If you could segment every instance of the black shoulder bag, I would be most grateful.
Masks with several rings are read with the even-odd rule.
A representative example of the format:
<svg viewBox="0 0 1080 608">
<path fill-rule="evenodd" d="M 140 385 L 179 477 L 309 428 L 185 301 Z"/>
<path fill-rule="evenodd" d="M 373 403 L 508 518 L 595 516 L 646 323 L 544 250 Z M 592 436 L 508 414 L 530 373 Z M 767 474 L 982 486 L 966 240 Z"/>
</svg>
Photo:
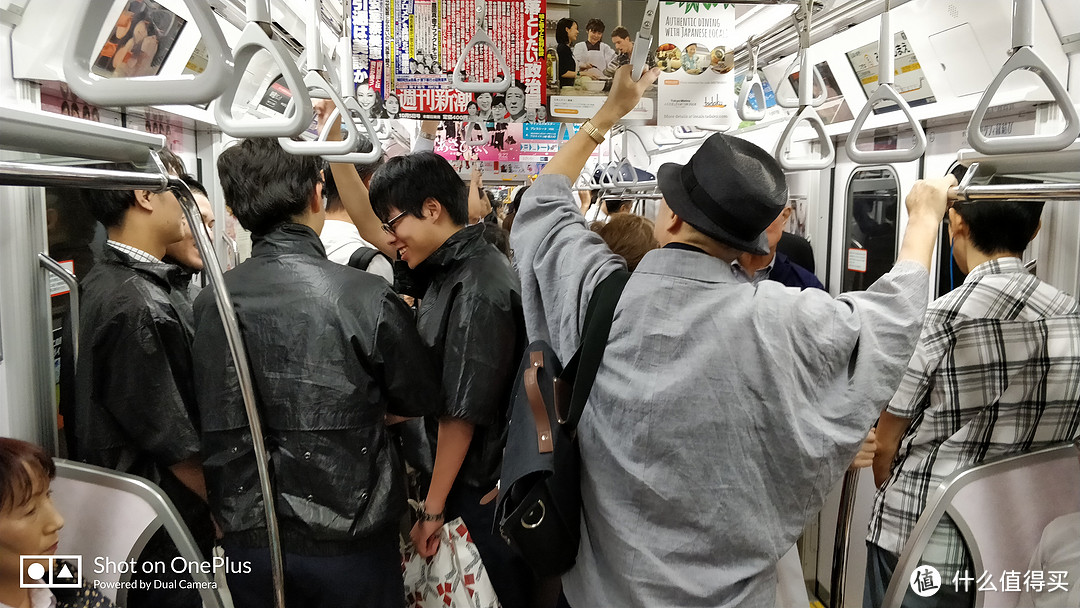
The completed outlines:
<svg viewBox="0 0 1080 608">
<path fill-rule="evenodd" d="M 580 540 L 580 460 L 576 430 L 606 347 L 616 306 L 630 273 L 620 269 L 603 280 L 596 289 L 587 308 L 580 346 L 564 369 L 550 345 L 543 341 L 532 342 L 525 350 L 511 397 L 510 420 L 501 473 L 496 519 L 502 537 L 528 563 L 538 576 L 561 575 L 574 565 Z"/>
</svg>

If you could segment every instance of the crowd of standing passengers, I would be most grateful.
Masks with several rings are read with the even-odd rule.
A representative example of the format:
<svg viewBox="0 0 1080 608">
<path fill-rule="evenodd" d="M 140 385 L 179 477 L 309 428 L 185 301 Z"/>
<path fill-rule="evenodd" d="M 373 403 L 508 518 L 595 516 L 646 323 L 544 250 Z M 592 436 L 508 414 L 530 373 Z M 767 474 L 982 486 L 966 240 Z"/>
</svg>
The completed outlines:
<svg viewBox="0 0 1080 608">
<path fill-rule="evenodd" d="M 563 606 L 773 606 L 777 567 L 852 461 L 873 466 L 879 489 L 868 539 L 867 605 L 879 605 L 896 558 L 925 503 L 926 488 L 961 466 L 1076 438 L 1080 411 L 1080 310 L 1075 299 L 1027 273 L 1018 258 L 1038 229 L 1041 204 L 979 203 L 948 208 L 949 234 L 966 282 L 927 307 L 929 268 L 952 177 L 917 182 L 906 199 L 909 219 L 896 265 L 865 291 L 831 297 L 807 270 L 776 251 L 788 205 L 785 176 L 772 157 L 750 142 L 722 134 L 712 135 L 686 165 L 666 164 L 657 172 L 663 198 L 654 224 L 628 219 L 618 238 L 590 230 L 571 186 L 605 132 L 636 104 L 657 69 L 634 82 L 623 67 L 600 111 L 556 155 L 528 191 L 516 194 L 508 249 L 484 208 L 478 182 L 464 183 L 445 159 L 423 149 L 362 168 L 285 153 L 274 139 L 245 139 L 223 151 L 216 164 L 226 204 L 253 239 L 252 257 L 224 275 L 248 354 L 271 467 L 290 607 L 403 606 L 399 529 L 410 492 L 420 501 L 409 536 L 422 556 L 437 552 L 441 524 L 462 517 L 504 607 L 538 606 L 542 584 L 493 530 L 494 502 L 485 499 L 499 480 L 510 390 L 523 348 L 529 340 L 546 339 L 564 362 L 579 347 L 584 311 L 597 284 L 630 261 L 636 266 L 616 310 L 608 345 L 580 425 L 582 537 L 576 565 L 561 580 Z M 206 555 L 217 543 L 231 559 L 251 562 L 252 571 L 227 577 L 237 607 L 272 606 L 270 556 L 252 441 L 239 386 L 211 288 L 194 297 L 189 278 L 200 263 L 166 255 L 191 236 L 173 192 L 92 191 L 88 202 L 110 239 L 92 271 L 82 279 L 82 329 L 72 443 L 75 458 L 148 478 L 172 499 Z M 197 594 L 149 588 L 128 595 L 133 607 L 201 606 Z M 947 525 L 938 531 L 938 569 L 956 568 L 969 558 Z M 178 552 L 166 534 L 150 540 L 139 560 L 167 560 Z M 958 380 L 954 370 L 963 364 L 987 371 Z M 1004 350 L 977 348 L 996 341 L 1028 346 Z M 433 130 L 425 123 L 419 145 L 431 142 Z"/>
</svg>

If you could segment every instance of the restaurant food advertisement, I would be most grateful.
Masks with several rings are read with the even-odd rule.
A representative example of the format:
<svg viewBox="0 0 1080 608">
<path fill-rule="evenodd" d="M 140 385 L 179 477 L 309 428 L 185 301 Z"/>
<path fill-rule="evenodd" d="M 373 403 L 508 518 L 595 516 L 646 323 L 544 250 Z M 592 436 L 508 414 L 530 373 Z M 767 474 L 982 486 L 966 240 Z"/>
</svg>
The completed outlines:
<svg viewBox="0 0 1080 608">
<path fill-rule="evenodd" d="M 656 60 L 662 71 L 658 83 L 658 125 L 691 125 L 697 127 L 730 128 L 739 122 L 734 111 L 734 81 L 735 9 L 733 4 L 714 2 L 662 2 L 660 8 Z"/>
<path fill-rule="evenodd" d="M 480 121 L 517 123 L 542 120 L 546 98 L 545 22 L 546 0 L 352 0 L 353 68 L 357 99 L 369 118 L 402 118 Z M 484 31 L 495 45 L 477 44 L 467 54 L 463 78 L 468 82 L 493 82 L 504 78 L 495 52 L 502 54 L 509 71 L 510 87 L 502 93 L 470 93 L 456 90 L 453 85 L 453 71 L 463 50 L 477 32 L 477 4 L 486 6 Z"/>
</svg>

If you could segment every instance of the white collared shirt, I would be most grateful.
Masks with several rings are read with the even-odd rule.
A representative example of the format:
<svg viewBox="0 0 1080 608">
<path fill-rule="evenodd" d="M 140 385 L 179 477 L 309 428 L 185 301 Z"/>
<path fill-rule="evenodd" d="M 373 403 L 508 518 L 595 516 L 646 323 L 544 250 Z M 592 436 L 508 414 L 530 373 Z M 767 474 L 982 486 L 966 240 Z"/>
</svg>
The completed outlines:
<svg viewBox="0 0 1080 608">
<path fill-rule="evenodd" d="M 118 242 L 109 239 L 106 244 L 116 250 L 140 262 L 160 264 L 164 262 L 154 256 L 140 249 Z"/>
</svg>

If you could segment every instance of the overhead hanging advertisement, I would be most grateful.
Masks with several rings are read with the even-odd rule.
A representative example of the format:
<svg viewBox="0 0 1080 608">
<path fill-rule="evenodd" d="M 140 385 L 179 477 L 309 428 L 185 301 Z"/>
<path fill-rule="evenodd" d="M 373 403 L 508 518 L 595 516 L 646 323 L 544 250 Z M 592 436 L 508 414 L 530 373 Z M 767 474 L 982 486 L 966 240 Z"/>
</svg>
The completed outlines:
<svg viewBox="0 0 1080 608">
<path fill-rule="evenodd" d="M 899 31 L 894 34 L 894 86 L 904 100 L 912 107 L 934 102 L 935 98 L 916 55 L 909 45 L 905 32 Z M 877 42 L 873 42 L 846 53 L 849 60 L 869 100 L 879 86 L 879 61 L 878 54 L 879 46 Z M 875 105 L 873 112 L 877 114 L 898 109 L 895 103 L 883 102 Z"/>
<path fill-rule="evenodd" d="M 370 118 L 399 118 L 517 122 L 535 121 L 545 102 L 546 61 L 543 54 L 546 0 L 352 0 L 353 69 L 358 101 Z M 510 87 L 502 93 L 469 93 L 456 90 L 453 85 L 453 72 L 461 53 L 478 32 L 477 7 L 486 8 L 483 31 L 495 45 L 476 44 L 466 57 L 464 79 L 473 82 L 493 82 L 503 79 L 495 52 L 502 53 L 509 71 Z"/>
<path fill-rule="evenodd" d="M 734 125 L 734 85 L 735 7 L 728 3 L 702 2 L 663 2 L 660 7 L 659 33 L 656 54 L 657 65 L 661 68 L 658 91 L 658 124 L 724 128 Z"/>
</svg>

